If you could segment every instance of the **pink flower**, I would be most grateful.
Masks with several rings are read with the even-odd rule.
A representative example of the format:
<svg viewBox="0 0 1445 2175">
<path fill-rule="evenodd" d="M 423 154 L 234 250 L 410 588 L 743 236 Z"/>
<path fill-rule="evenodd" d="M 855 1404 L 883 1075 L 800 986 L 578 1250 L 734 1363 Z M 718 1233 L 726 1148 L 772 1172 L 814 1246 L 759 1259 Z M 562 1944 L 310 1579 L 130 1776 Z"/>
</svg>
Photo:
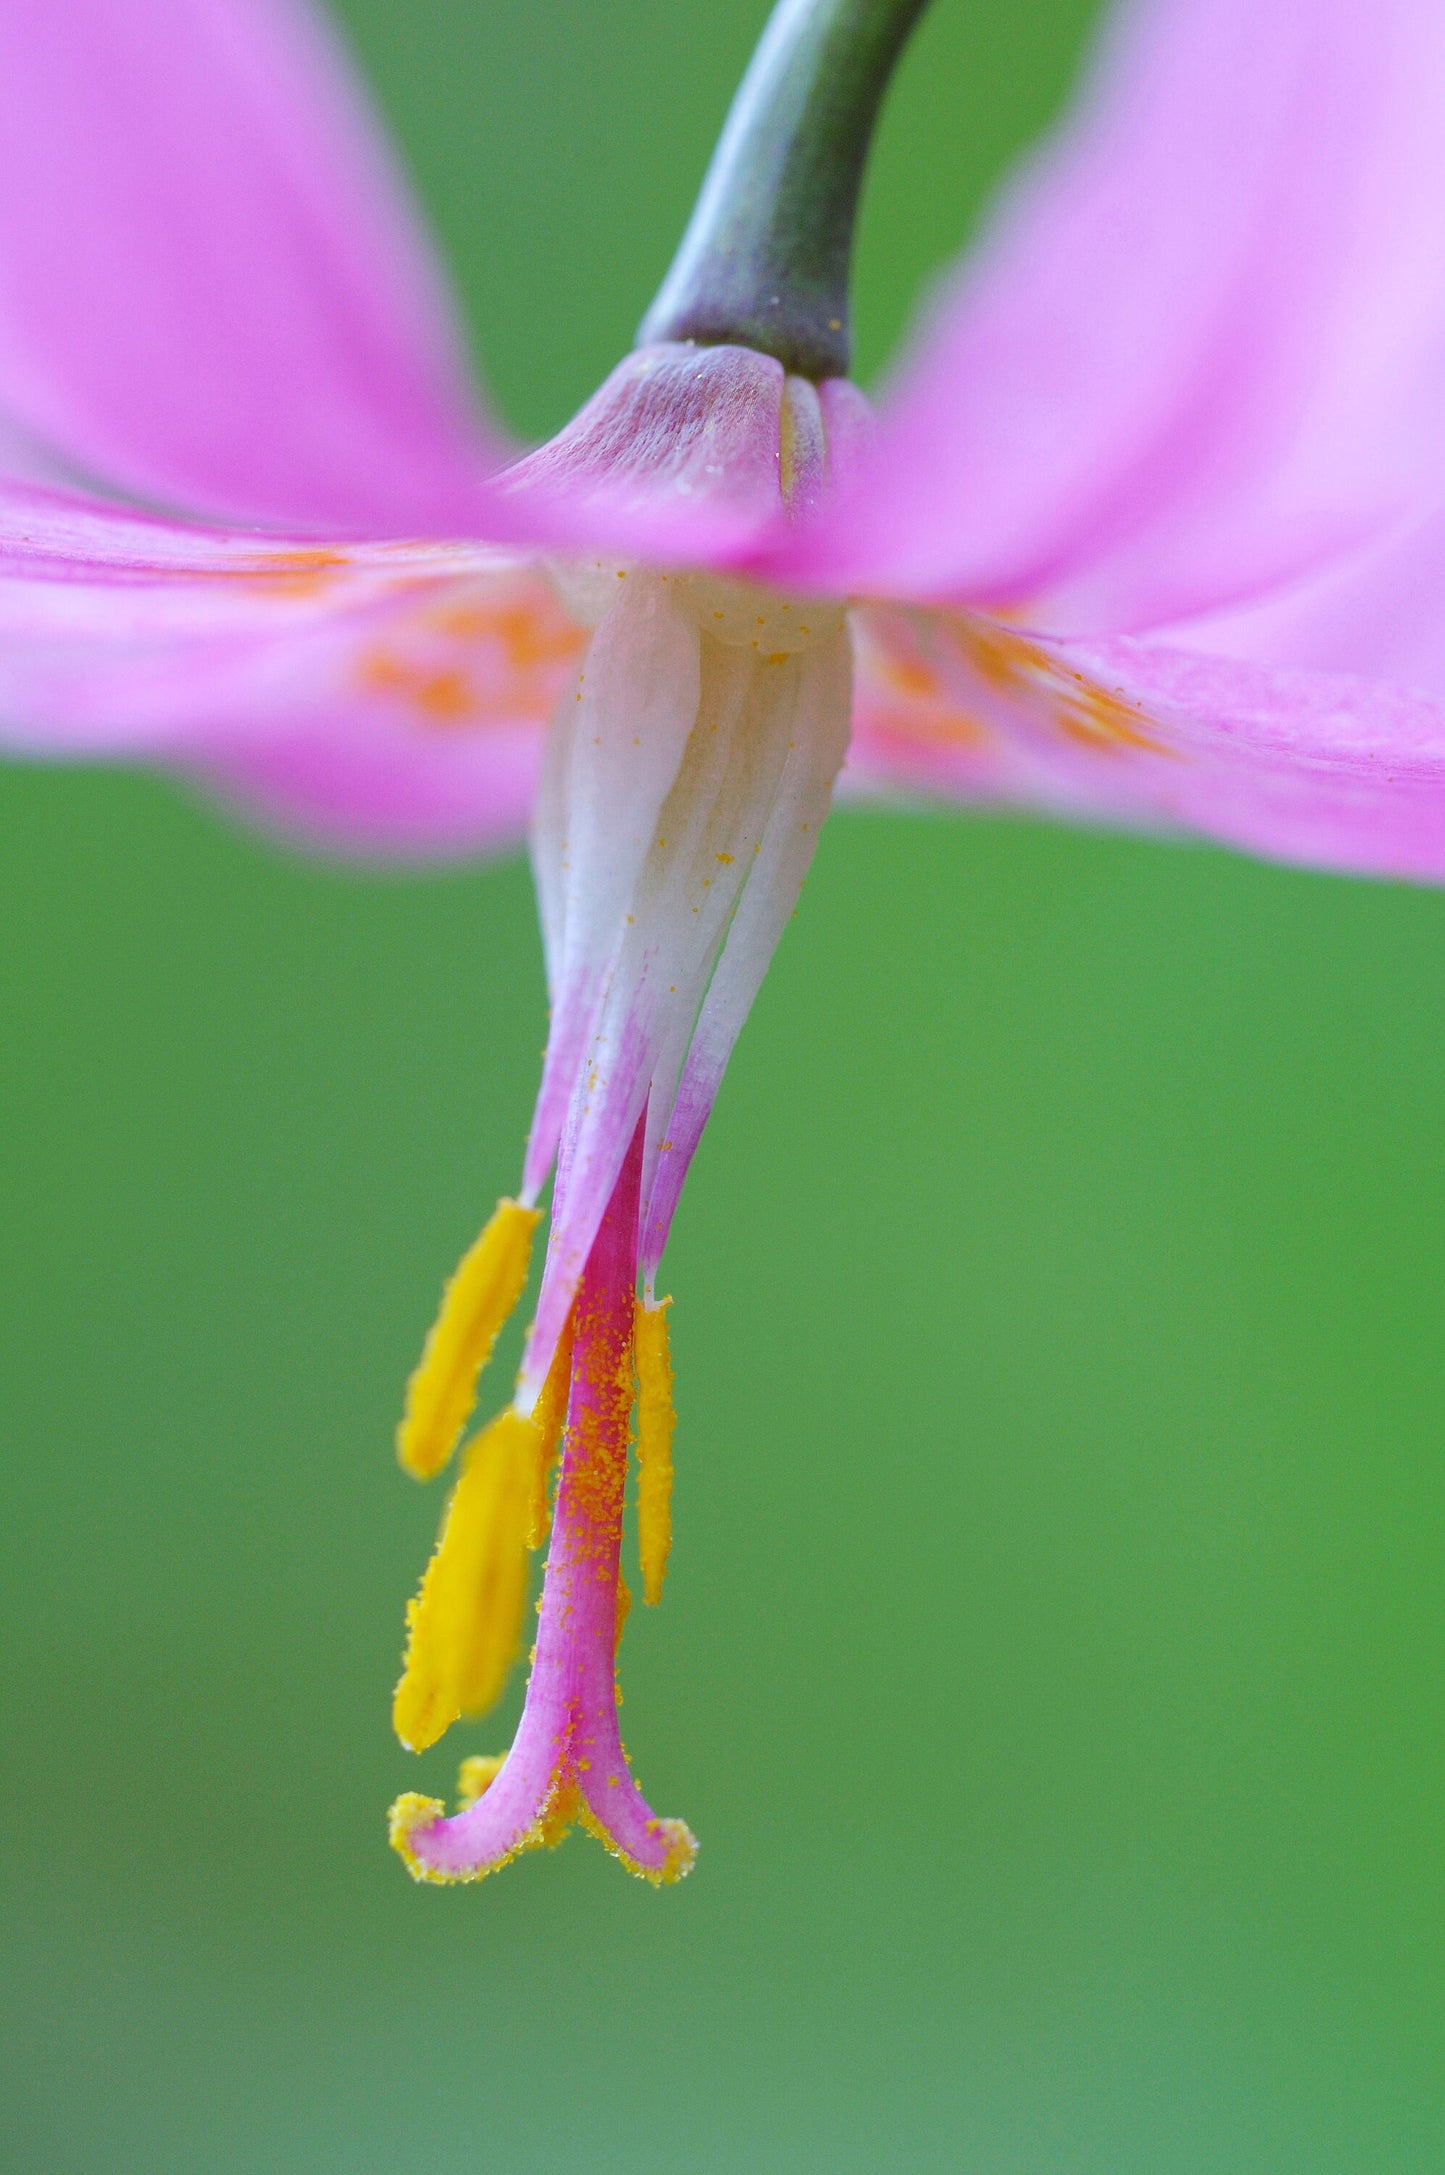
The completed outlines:
<svg viewBox="0 0 1445 2175">
<path fill-rule="evenodd" d="M 516 463 L 474 412 L 445 291 L 374 125 L 322 25 L 296 0 L 3 0 L 0 49 L 0 739 L 17 755 L 163 762 L 273 825 L 352 852 L 459 853 L 532 838 L 552 1000 L 552 1029 L 522 1181 L 456 1274 L 409 1396 L 402 1461 L 427 1477 L 452 1453 L 499 1325 L 522 1291 L 539 1198 L 555 1170 L 548 1258 L 515 1398 L 467 1448 L 438 1551 L 414 1608 L 397 1725 L 418 1747 L 494 1699 L 521 1638 L 529 1549 L 546 1536 L 548 1465 L 562 1446 L 533 1678 L 512 1753 L 464 1769 L 465 1811 L 403 1798 L 393 1839 L 421 1878 L 475 1877 L 579 1817 L 652 1880 L 685 1872 L 695 1847 L 682 1824 L 655 1819 L 628 1774 L 616 1726 L 621 1500 L 637 1403 L 644 1590 L 657 1599 L 669 1549 L 671 1374 L 655 1276 L 683 1179 L 735 1040 L 804 877 L 833 789 L 1001 803 L 1215 839 L 1292 862 L 1435 882 L 1445 868 L 1445 288 L 1445 18 L 1433 0 L 1137 0 L 1117 19 L 1077 114 L 1008 188 L 972 258 L 941 297 L 874 427 L 857 392 L 734 344 L 644 343 L 553 444 Z"/>
</svg>

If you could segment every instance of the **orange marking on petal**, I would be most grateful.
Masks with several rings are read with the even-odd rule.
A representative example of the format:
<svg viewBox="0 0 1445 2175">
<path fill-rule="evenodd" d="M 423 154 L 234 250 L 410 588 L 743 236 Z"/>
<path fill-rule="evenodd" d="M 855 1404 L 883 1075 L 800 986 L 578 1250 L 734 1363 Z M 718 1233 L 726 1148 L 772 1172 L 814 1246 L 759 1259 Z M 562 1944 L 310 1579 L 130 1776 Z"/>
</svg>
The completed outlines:
<svg viewBox="0 0 1445 2175">
<path fill-rule="evenodd" d="M 439 722 L 452 722 L 475 713 L 478 706 L 475 692 L 465 675 L 458 671 L 444 671 L 418 678 L 415 684 L 414 698 L 419 708 L 431 718 Z"/>
<path fill-rule="evenodd" d="M 958 616 L 949 622 L 949 630 L 966 663 L 987 683 L 1014 700 L 1024 700 L 1054 728 L 1077 745 L 1105 755 L 1136 751 L 1173 757 L 1178 755 L 1147 715 L 1121 695 L 1113 693 L 1079 671 L 1066 667 L 1046 647 L 988 623 Z"/>
<path fill-rule="evenodd" d="M 542 722 L 554 709 L 568 667 L 574 663 L 587 639 L 540 585 L 518 596 L 518 582 L 497 593 L 478 594 L 473 584 L 451 583 L 439 596 L 434 586 L 421 607 L 390 627 L 386 640 L 362 652 L 357 665 L 361 683 L 373 692 L 394 697 L 417 720 L 432 727 L 472 729 L 490 723 Z"/>
<path fill-rule="evenodd" d="M 922 699 L 933 699 L 938 697 L 940 690 L 938 675 L 932 668 L 913 658 L 902 657 L 886 652 L 879 660 L 881 676 L 899 693 L 907 697 Z"/>
<path fill-rule="evenodd" d="M 521 675 L 541 667 L 568 663 L 582 650 L 586 636 L 554 605 L 540 597 L 503 604 L 468 602 L 444 605 L 428 614 L 426 624 L 440 633 L 464 641 L 495 641 L 503 650 L 510 667 Z"/>
<path fill-rule="evenodd" d="M 332 549 L 316 548 L 266 554 L 250 565 L 234 569 L 234 577 L 260 588 L 293 597 L 316 595 L 329 586 L 337 572 L 351 564 L 346 554 Z"/>
<path fill-rule="evenodd" d="M 924 709 L 906 711 L 894 708 L 886 708 L 869 716 L 868 725 L 873 733 L 914 743 L 980 749 L 990 746 L 997 738 L 976 715 L 952 704 L 936 704 Z"/>
<path fill-rule="evenodd" d="M 358 671 L 363 685 L 371 691 L 394 696 L 430 725 L 452 726 L 477 717 L 483 709 L 476 689 L 466 673 L 456 668 L 434 669 L 409 661 L 388 648 L 378 647 L 363 653 Z"/>
<path fill-rule="evenodd" d="M 474 603 L 459 604 L 449 603 L 427 612 L 424 624 L 438 632 L 462 640 L 483 638 L 496 630 L 497 613 L 491 608 Z"/>
<path fill-rule="evenodd" d="M 1072 675 L 1078 682 L 1077 690 L 1060 693 L 1053 715 L 1061 731 L 1080 744 L 1104 752 L 1133 749 L 1177 758 L 1178 751 L 1170 746 L 1137 708 L 1080 675 Z"/>
<path fill-rule="evenodd" d="M 1013 690 L 1041 667 L 1047 667 L 1048 659 L 1034 644 L 999 627 L 975 621 L 959 621 L 957 626 L 960 643 L 970 664 L 988 683 L 1002 689 Z"/>
</svg>

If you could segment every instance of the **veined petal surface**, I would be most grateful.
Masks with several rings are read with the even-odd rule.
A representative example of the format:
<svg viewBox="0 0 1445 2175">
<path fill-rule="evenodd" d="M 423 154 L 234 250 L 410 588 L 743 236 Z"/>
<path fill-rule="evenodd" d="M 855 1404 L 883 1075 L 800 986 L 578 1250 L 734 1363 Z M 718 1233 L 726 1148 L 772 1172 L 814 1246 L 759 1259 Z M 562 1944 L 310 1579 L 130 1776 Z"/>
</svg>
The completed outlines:
<svg viewBox="0 0 1445 2175">
<path fill-rule="evenodd" d="M 377 533 L 469 529 L 474 476 L 505 456 L 477 422 L 446 285 L 384 140 L 329 24 L 311 0 L 0 0 L 0 414 L 74 466 L 144 498 L 231 518 Z"/>
<path fill-rule="evenodd" d="M 1276 0 L 1134 0 L 1117 16 L 1079 110 L 1007 191 L 891 396 L 857 480 L 768 571 L 771 579 L 813 578 L 891 595 L 1014 607 L 1057 631 L 1136 630 L 1228 604 L 1355 546 L 1445 484 L 1445 224 L 1445 13 L 1431 0 Z"/>
<path fill-rule="evenodd" d="M 0 746 L 20 755 L 158 759 L 201 778 L 267 821 L 353 851 L 449 852 L 513 841 L 523 831 L 539 771 L 543 728 L 574 668 L 584 640 L 530 562 L 480 544 L 342 543 L 230 533 L 122 513 L 76 497 L 0 485 Z"/>
<path fill-rule="evenodd" d="M 1153 632 L 1152 639 L 1242 659 L 1391 677 L 1445 701 L 1445 514 L 1444 504 L 1423 515 L 1402 520 L 1353 553 L 1332 560 L 1295 581 L 1233 605 Z"/>
<path fill-rule="evenodd" d="M 1273 667 L 1126 637 L 1061 639 L 1027 634 L 978 615 L 875 609 L 860 616 L 860 685 L 853 754 L 855 785 L 891 785 L 925 795 L 1038 808 L 1068 819 L 1204 837 L 1268 858 L 1359 874 L 1433 882 L 1445 881 L 1445 701 L 1407 687 L 1341 673 Z"/>
</svg>

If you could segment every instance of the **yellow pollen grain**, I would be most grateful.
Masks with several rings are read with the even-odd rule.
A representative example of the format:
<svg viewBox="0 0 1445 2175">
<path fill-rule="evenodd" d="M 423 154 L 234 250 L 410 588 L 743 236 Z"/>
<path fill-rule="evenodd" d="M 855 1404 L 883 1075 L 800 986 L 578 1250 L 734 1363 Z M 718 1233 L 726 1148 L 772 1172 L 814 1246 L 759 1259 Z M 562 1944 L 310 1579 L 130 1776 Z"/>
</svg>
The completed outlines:
<svg viewBox="0 0 1445 2175">
<path fill-rule="evenodd" d="M 675 1428 L 674 1383 L 667 1318 L 670 1299 L 654 1304 L 639 1302 L 635 1315 L 634 1344 L 638 1384 L 638 1532 L 645 1601 L 655 1606 L 661 1599 L 671 1545 L 671 1501 L 673 1485 L 672 1441 Z"/>
<path fill-rule="evenodd" d="M 725 866 L 731 865 L 734 859 L 733 855 L 727 852 L 719 851 L 715 857 L 718 863 Z"/>
<path fill-rule="evenodd" d="M 562 1843 L 578 1818 L 581 1799 L 575 1783 L 569 1780 L 560 1782 L 528 1837 L 529 1846 L 555 1849 Z"/>
<path fill-rule="evenodd" d="M 419 1363 L 408 1384 L 404 1414 L 397 1433 L 397 1454 L 404 1469 L 420 1480 L 433 1478 L 447 1463 L 475 1402 L 478 1381 L 499 1333 L 516 1304 L 526 1280 L 532 1240 L 541 1212 L 505 1198 L 451 1277 Z"/>
<path fill-rule="evenodd" d="M 535 1491 L 540 1435 L 535 1422 L 508 1408 L 473 1439 L 446 1512 L 439 1541 L 416 1599 L 408 1605 L 408 1643 L 404 1671 L 395 1696 L 392 1721 L 402 1743 L 416 1752 L 428 1748 L 461 1716 L 485 1713 L 498 1699 L 520 1645 L 528 1582 L 527 1542 Z"/>
</svg>

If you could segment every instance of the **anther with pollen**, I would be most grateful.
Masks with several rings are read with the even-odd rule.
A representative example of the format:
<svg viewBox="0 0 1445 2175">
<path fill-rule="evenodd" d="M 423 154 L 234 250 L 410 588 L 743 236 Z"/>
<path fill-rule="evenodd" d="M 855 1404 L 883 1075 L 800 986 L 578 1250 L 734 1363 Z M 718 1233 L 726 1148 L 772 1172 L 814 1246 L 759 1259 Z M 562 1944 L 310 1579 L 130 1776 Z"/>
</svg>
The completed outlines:
<svg viewBox="0 0 1445 2175">
<path fill-rule="evenodd" d="M 484 1714 L 499 1697 L 519 1648 L 528 1587 L 528 1544 L 543 1444 L 535 1421 L 508 1408 L 471 1441 L 446 1513 L 438 1543 L 416 1599 L 408 1605 L 408 1645 L 404 1672 L 395 1696 L 393 1718 L 397 1736 L 410 1750 L 426 1750 L 460 1717 Z"/>
<path fill-rule="evenodd" d="M 458 1718 L 486 1713 L 499 1697 L 520 1645 L 528 1581 L 527 1553 L 544 1542 L 549 1522 L 547 1479 L 559 1451 L 565 1419 L 572 1355 L 571 1318 L 531 1417 L 509 1408 L 491 1422 L 470 1444 L 418 1597 L 408 1605 L 408 1644 L 403 1676 L 395 1694 L 393 1717 L 397 1736 L 412 1750 L 426 1749 Z"/>
<path fill-rule="evenodd" d="M 478 1381 L 499 1333 L 515 1307 L 526 1281 L 532 1240 L 541 1212 L 504 1198 L 446 1286 L 439 1313 L 408 1386 L 404 1416 L 397 1432 L 397 1450 L 402 1467 L 419 1480 L 433 1478 L 449 1460 L 475 1402 Z"/>
<path fill-rule="evenodd" d="M 671 1545 L 671 1500 L 673 1484 L 672 1440 L 675 1428 L 674 1381 L 670 1352 L 667 1312 L 670 1298 L 657 1303 L 638 1302 L 634 1324 L 634 1350 L 637 1381 L 638 1535 L 645 1601 L 655 1606 L 661 1599 Z"/>
</svg>

